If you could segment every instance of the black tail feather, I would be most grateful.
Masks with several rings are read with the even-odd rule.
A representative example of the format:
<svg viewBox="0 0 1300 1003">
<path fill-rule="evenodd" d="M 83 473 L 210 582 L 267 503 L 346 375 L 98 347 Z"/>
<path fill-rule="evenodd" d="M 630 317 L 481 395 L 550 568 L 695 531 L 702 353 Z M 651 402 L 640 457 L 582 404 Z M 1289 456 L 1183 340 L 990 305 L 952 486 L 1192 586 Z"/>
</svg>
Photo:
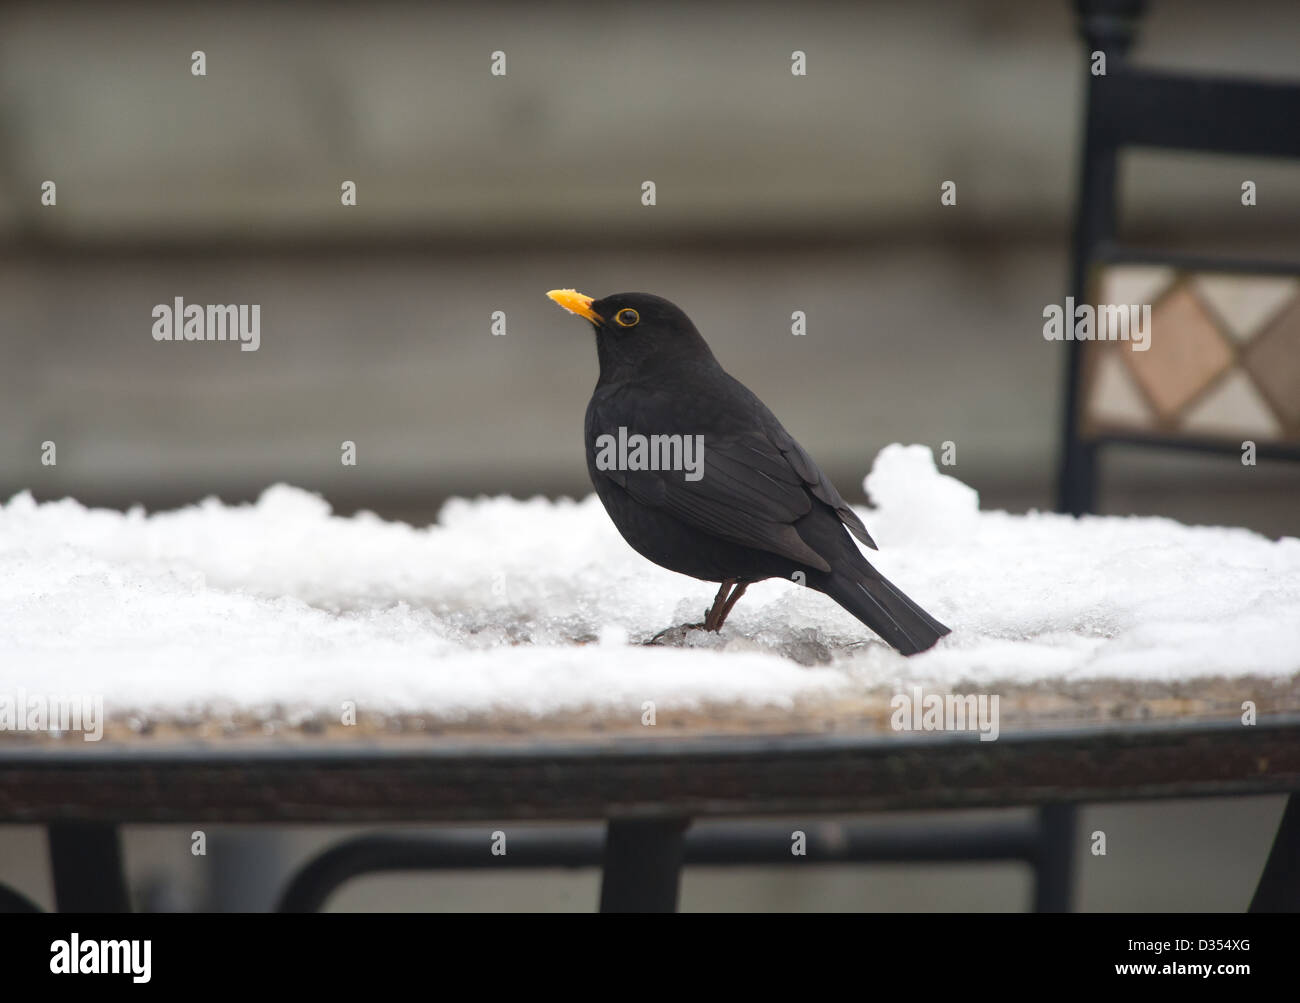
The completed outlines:
<svg viewBox="0 0 1300 1003">
<path fill-rule="evenodd" d="M 950 633 L 950 629 L 931 616 L 873 568 L 868 565 L 863 572 L 846 574 L 838 571 L 832 575 L 825 591 L 832 598 L 904 655 L 915 654 L 930 648 L 943 636 Z"/>
</svg>

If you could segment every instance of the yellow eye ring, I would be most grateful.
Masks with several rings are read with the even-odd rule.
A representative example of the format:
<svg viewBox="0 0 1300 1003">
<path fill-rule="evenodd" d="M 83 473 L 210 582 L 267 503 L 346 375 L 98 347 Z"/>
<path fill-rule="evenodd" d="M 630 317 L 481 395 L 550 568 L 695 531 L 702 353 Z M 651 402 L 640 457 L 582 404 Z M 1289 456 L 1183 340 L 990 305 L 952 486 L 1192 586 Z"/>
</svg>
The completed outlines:
<svg viewBox="0 0 1300 1003">
<path fill-rule="evenodd" d="M 620 310 L 616 313 L 614 318 L 616 323 L 623 327 L 628 328 L 635 326 L 639 321 L 639 314 L 633 309 L 629 308 L 625 308 Z"/>
</svg>

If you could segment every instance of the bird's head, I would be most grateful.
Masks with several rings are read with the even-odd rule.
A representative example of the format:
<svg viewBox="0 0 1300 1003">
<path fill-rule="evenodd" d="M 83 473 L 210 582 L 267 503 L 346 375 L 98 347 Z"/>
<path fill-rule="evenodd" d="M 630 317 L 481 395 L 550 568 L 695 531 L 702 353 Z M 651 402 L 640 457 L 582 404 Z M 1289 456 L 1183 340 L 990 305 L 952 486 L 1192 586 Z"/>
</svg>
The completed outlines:
<svg viewBox="0 0 1300 1003">
<path fill-rule="evenodd" d="M 595 329 L 602 380 L 621 378 L 676 361 L 699 360 L 715 361 L 707 344 L 684 312 L 668 300 L 651 294 L 631 292 L 614 294 L 598 300 L 572 290 L 552 290 L 547 295 L 565 309 L 589 321 Z"/>
</svg>

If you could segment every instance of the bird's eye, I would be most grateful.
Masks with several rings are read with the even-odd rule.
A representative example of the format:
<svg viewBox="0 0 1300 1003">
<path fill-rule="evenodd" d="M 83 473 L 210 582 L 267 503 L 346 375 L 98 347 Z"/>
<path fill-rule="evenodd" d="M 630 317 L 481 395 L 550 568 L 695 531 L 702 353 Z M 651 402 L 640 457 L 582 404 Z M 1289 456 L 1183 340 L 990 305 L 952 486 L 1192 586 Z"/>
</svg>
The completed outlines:
<svg viewBox="0 0 1300 1003">
<path fill-rule="evenodd" d="M 615 316 L 615 321 L 621 326 L 627 328 L 634 326 L 639 322 L 639 315 L 635 309 L 626 308 L 619 311 Z"/>
</svg>

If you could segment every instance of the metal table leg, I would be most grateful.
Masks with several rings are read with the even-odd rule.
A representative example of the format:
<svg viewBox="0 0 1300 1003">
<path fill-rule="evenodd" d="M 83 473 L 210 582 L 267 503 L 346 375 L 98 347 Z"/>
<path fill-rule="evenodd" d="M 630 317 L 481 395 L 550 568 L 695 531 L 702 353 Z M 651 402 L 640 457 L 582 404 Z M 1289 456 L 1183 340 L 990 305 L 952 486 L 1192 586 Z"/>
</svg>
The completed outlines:
<svg viewBox="0 0 1300 1003">
<path fill-rule="evenodd" d="M 1048 804 L 1039 809 L 1039 846 L 1035 869 L 1035 895 L 1034 912 L 1067 912 L 1071 911 L 1076 833 L 1077 808 L 1072 804 Z"/>
<path fill-rule="evenodd" d="M 685 832 L 691 822 L 687 818 L 664 819 L 612 819 L 608 822 L 604 851 L 600 906 L 602 912 L 676 912 Z"/>
</svg>

